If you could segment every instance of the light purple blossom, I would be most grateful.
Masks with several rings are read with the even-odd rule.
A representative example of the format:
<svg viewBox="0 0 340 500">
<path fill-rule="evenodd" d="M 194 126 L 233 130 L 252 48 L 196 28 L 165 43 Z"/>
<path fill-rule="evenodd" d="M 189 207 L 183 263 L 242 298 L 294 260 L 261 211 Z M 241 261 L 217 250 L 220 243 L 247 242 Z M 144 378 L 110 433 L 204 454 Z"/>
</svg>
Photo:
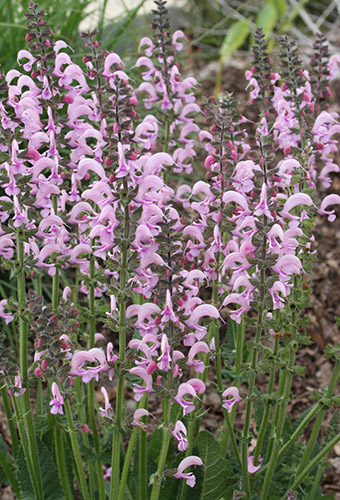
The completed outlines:
<svg viewBox="0 0 340 500">
<path fill-rule="evenodd" d="M 174 430 L 170 432 L 178 442 L 178 451 L 182 452 L 186 450 L 188 447 L 187 430 L 185 426 L 182 421 L 177 421 Z"/>
<path fill-rule="evenodd" d="M 49 411 L 53 414 L 58 414 L 63 415 L 63 409 L 64 399 L 59 390 L 58 385 L 54 382 L 53 381 L 51 388 L 53 398 L 50 402 L 50 406 L 52 406 L 51 410 Z"/>
<path fill-rule="evenodd" d="M 231 413 L 233 406 L 237 403 L 243 400 L 240 396 L 238 388 L 237 388 L 233 386 L 225 390 L 222 394 L 223 401 L 223 405 L 222 406 L 226 409 L 227 409 L 228 413 Z M 230 400 L 229 396 L 233 396 Z"/>
<path fill-rule="evenodd" d="M 190 456 L 182 460 L 178 466 L 176 474 L 174 474 L 174 477 L 178 479 L 185 479 L 187 485 L 192 488 L 194 487 L 196 482 L 196 478 L 194 474 L 192 472 L 188 473 L 184 473 L 183 471 L 189 467 L 193 466 L 194 465 L 200 465 L 198 466 L 204 465 L 202 461 L 199 457 L 195 456 Z"/>
</svg>

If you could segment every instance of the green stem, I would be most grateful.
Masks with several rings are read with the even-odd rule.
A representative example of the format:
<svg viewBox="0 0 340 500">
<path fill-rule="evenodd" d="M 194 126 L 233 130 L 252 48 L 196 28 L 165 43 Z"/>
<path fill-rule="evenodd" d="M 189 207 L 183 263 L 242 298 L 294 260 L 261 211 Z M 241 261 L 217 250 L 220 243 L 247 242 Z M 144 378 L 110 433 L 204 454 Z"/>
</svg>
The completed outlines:
<svg viewBox="0 0 340 500">
<path fill-rule="evenodd" d="M 15 414 L 19 433 L 21 446 L 23 450 L 25 458 L 31 481 L 37 500 L 43 500 L 43 495 L 41 485 L 38 484 L 35 472 L 35 465 L 32 459 L 27 441 L 21 419 L 19 407 L 17 400 L 16 400 L 15 395 L 12 399 Z"/>
<path fill-rule="evenodd" d="M 311 435 L 309 439 L 307 447 L 302 458 L 299 466 L 297 471 L 297 475 L 301 474 L 307 465 L 314 447 L 327 411 L 327 408 L 321 410 L 316 419 L 313 428 Z M 340 363 L 336 361 L 332 374 L 331 380 L 329 384 L 328 388 L 326 392 L 326 399 L 331 398 L 339 379 L 340 367 Z"/>
<path fill-rule="evenodd" d="M 135 427 L 130 438 L 128 447 L 126 452 L 125 457 L 124 463 L 121 475 L 120 485 L 118 497 L 118 500 L 124 500 L 125 489 L 126 483 L 131 462 L 133 452 L 136 442 L 140 429 L 139 427 Z M 146 434 L 146 432 L 143 433 Z"/>
<path fill-rule="evenodd" d="M 34 475 L 37 488 L 36 494 L 38 500 L 43 498 L 42 484 L 40 470 L 36 438 L 33 422 L 30 402 L 28 380 L 28 364 L 27 360 L 28 344 L 28 332 L 27 323 L 24 317 L 26 306 L 26 288 L 24 262 L 24 247 L 21 235 L 18 231 L 17 238 L 17 256 L 19 267 L 17 278 L 17 291 L 19 310 L 19 354 L 20 374 L 23 385 L 26 389 L 24 393 L 20 398 L 20 403 L 22 407 L 24 425 L 27 436 L 29 452 L 32 461 L 35 465 L 34 470 Z"/>
<path fill-rule="evenodd" d="M 144 431 L 139 433 L 139 480 L 140 496 L 140 500 L 147 500 L 147 433 Z M 138 408 L 144 408 L 146 404 L 146 397 L 145 399 L 145 403 Z"/>
<path fill-rule="evenodd" d="M 305 478 L 311 471 L 333 448 L 340 440 L 340 433 L 338 433 L 325 447 L 325 448 L 318 453 L 309 463 L 296 479 L 291 488 L 291 489 L 296 490 L 297 487 Z"/>
<path fill-rule="evenodd" d="M 69 401 L 66 398 L 64 405 L 66 412 L 68 423 L 72 449 L 74 457 L 76 463 L 76 467 L 79 478 L 79 485 L 80 491 L 84 499 L 85 500 L 90 500 L 90 497 L 88 491 L 84 469 L 79 449 L 79 446 L 73 421 L 71 409 Z"/>
<path fill-rule="evenodd" d="M 268 496 L 271 481 L 274 473 L 278 458 L 281 445 L 281 441 L 286 415 L 287 406 L 293 378 L 293 370 L 295 359 L 295 353 L 298 346 L 296 340 L 297 333 L 296 328 L 296 311 L 292 311 L 291 328 L 291 341 L 289 354 L 288 365 L 284 373 L 284 389 L 283 396 L 278 405 L 278 419 L 276 428 L 274 429 L 273 448 L 269 459 L 268 468 L 264 480 L 261 499 L 266 500 Z"/>
<path fill-rule="evenodd" d="M 283 455 L 292 444 L 296 442 L 297 439 L 309 423 L 313 418 L 320 408 L 320 404 L 318 402 L 310 411 L 302 421 L 299 425 L 286 443 L 281 447 L 278 456 L 279 459 Z M 261 469 L 257 474 L 258 477 L 268 470 L 268 464 L 267 464 L 261 468 Z"/>
<path fill-rule="evenodd" d="M 95 399 L 94 380 L 91 380 L 88 386 L 88 406 L 91 425 L 94 441 L 96 456 L 96 460 L 95 464 L 97 472 L 97 476 L 99 495 L 99 500 L 105 500 L 105 488 L 102 464 L 99 459 L 100 453 L 100 446 L 99 435 L 95 415 Z M 91 254 L 90 261 L 90 274 L 89 297 L 90 320 L 89 323 L 89 349 L 94 348 L 95 344 L 96 317 L 95 306 L 95 263 L 94 256 Z"/>
<path fill-rule="evenodd" d="M 126 294 L 127 274 L 128 252 L 128 244 L 130 229 L 129 206 L 125 203 L 124 212 L 124 228 L 122 252 L 122 257 L 120 273 L 120 292 L 122 297 L 119 307 L 119 361 L 121 366 L 125 362 L 126 352 L 126 320 L 125 316 L 126 306 Z M 112 469 L 110 491 L 110 500 L 114 500 L 118 497 L 119 487 L 120 461 L 121 423 L 123 416 L 124 388 L 125 382 L 125 377 L 121 371 L 118 376 L 116 400 L 115 425 L 113 434 L 112 457 L 112 461 L 111 465 Z M 124 191 L 127 192 L 128 186 L 124 180 Z"/>
<path fill-rule="evenodd" d="M 6 386 L 2 386 L 1 389 L 1 394 L 3 403 L 8 424 L 11 437 L 12 448 L 14 457 L 16 457 L 18 450 L 18 440 L 17 433 L 13 419 L 13 414 L 10 403 L 9 397 L 8 395 Z"/>
<path fill-rule="evenodd" d="M 187 457 L 193 454 L 194 437 L 195 427 L 195 418 L 191 415 L 189 415 L 189 419 L 187 435 L 188 443 L 188 447 L 186 451 L 185 457 Z M 187 485 L 185 480 L 183 479 L 181 482 L 180 495 L 179 500 L 186 500 Z"/>
<path fill-rule="evenodd" d="M 254 453 L 254 466 L 258 465 L 258 459 L 260 455 L 262 445 L 265 433 L 267 429 L 267 426 L 270 413 L 271 407 L 269 403 L 267 403 L 263 417 L 261 423 L 260 429 L 257 440 L 256 447 Z M 275 337 L 274 343 L 273 356 L 274 360 L 273 361 L 273 365 L 271 368 L 268 384 L 267 395 L 269 396 L 272 394 L 275 380 L 275 375 L 276 371 L 274 363 L 277 355 L 279 343 L 278 337 Z"/>
<path fill-rule="evenodd" d="M 17 481 L 13 472 L 1 450 L 0 451 L 0 466 L 1 466 L 9 481 L 17 497 L 20 498 L 20 489 Z"/>
<path fill-rule="evenodd" d="M 315 476 L 311 490 L 309 494 L 309 500 L 314 500 L 315 496 L 317 492 L 318 487 L 319 487 L 326 461 L 326 457 L 324 457 L 321 462 L 318 468 L 318 470 Z"/>
<path fill-rule="evenodd" d="M 63 434 L 56 418 L 54 429 L 54 435 L 56 455 L 57 464 L 59 475 L 64 492 L 66 495 L 67 500 L 72 500 L 73 496 L 69 480 L 68 471 L 67 473 L 66 465 L 63 440 Z"/>
<path fill-rule="evenodd" d="M 57 264 L 56 267 L 56 271 L 53 277 L 52 284 L 52 304 L 54 313 L 57 314 L 58 310 L 59 296 L 59 268 Z"/>
<path fill-rule="evenodd" d="M 169 447 L 171 436 L 169 429 L 170 417 L 170 400 L 163 400 L 163 408 L 164 422 L 162 432 L 162 444 L 160 454 L 158 461 L 158 465 L 156 474 L 154 476 L 154 482 L 153 486 L 150 500 L 158 500 L 160 493 L 162 482 L 162 476 L 163 470 L 165 465 Z"/>
<path fill-rule="evenodd" d="M 249 382 L 245 421 L 243 433 L 242 454 L 242 473 L 247 500 L 251 499 L 250 485 L 248 469 L 248 449 L 249 433 L 252 410 L 252 398 L 254 390 L 256 377 L 256 370 L 258 355 L 257 345 L 259 344 L 262 332 L 263 316 L 263 306 L 261 302 L 258 316 L 258 320 L 255 338 L 255 347 L 252 352 L 251 359 L 251 364 Z"/>
<path fill-rule="evenodd" d="M 244 336 L 245 332 L 244 323 L 243 317 L 242 316 L 240 324 L 237 325 L 236 351 L 235 360 L 235 371 L 237 376 L 240 377 L 243 358 L 243 354 Z M 239 387 L 240 383 L 238 379 L 236 386 Z"/>
</svg>

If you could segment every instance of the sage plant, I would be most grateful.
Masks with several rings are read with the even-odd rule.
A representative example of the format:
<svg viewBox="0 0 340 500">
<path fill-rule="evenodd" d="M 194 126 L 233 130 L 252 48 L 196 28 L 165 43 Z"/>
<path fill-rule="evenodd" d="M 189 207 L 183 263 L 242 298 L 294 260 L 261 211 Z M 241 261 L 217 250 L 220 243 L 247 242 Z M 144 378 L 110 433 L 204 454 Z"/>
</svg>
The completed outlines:
<svg viewBox="0 0 340 500">
<path fill-rule="evenodd" d="M 340 402 L 335 392 L 339 381 L 340 346 L 328 346 L 324 355 L 335 362 L 330 384 L 296 423 L 288 415 L 294 375 L 302 375 L 304 367 L 296 365 L 297 350 L 310 342 L 303 313 L 309 302 L 311 265 L 316 259 L 312 224 L 318 214 L 333 222 L 340 195 L 330 194 L 322 199 L 318 187 L 332 185 L 331 174 L 340 170 L 337 164 L 339 116 L 328 109 L 329 81 L 334 77 L 340 57 L 329 55 L 325 37 L 317 37 L 309 69 L 303 69 L 296 45 L 285 37 L 280 40 L 280 69 L 271 66 L 264 33 L 256 31 L 252 69 L 246 72 L 251 101 L 259 111 L 256 124 L 241 115 L 232 94 L 196 103 L 197 80 L 190 76 L 182 77 L 177 58 L 185 36 L 181 30 L 172 34 L 165 1 L 157 0 L 151 35 L 140 40 L 140 54 L 135 64 L 125 64 L 117 53 L 107 53 L 94 31 L 82 34 L 85 50 L 82 68 L 72 62 L 72 49 L 62 40 L 55 41 L 42 11 L 31 1 L 28 11 L 27 47 L 18 52 L 19 68 L 2 75 L 0 101 L 1 261 L 10 283 L 16 280 L 15 290 L 0 302 L 0 315 L 9 338 L 1 334 L 1 391 L 11 442 L 0 447 L 0 465 L 17 498 L 54 499 L 189 499 L 193 495 L 215 499 L 250 499 L 315 498 L 320 495 L 320 484 L 327 455 L 340 439 L 339 421 L 334 410 L 329 432 L 320 439 L 321 426 L 328 410 Z M 206 401 L 206 391 L 218 393 L 222 423 L 216 436 L 205 430 L 205 415 L 211 410 Z M 204 164 L 206 176 L 200 180 L 196 162 Z M 314 423 L 307 443 L 302 437 L 309 423 Z M 268 387 L 262 394 L 257 386 L 260 375 Z M 234 425 L 236 411 L 243 422 L 241 427 Z"/>
</svg>

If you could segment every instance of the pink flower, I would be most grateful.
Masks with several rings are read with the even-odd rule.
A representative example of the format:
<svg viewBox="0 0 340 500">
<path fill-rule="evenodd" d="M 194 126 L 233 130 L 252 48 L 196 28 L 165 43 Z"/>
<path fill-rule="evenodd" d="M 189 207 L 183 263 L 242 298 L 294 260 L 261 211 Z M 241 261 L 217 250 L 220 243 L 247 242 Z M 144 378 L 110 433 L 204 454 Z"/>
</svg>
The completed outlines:
<svg viewBox="0 0 340 500">
<path fill-rule="evenodd" d="M 175 401 L 182 406 L 183 410 L 183 415 L 188 414 L 195 410 L 195 405 L 192 401 L 188 401 L 183 397 L 186 395 L 192 396 L 195 399 L 199 399 L 197 393 L 202 394 L 205 390 L 205 386 L 204 382 L 198 379 L 192 379 L 185 383 L 179 385 L 177 394 L 174 398 Z"/>
<path fill-rule="evenodd" d="M 188 447 L 187 430 L 185 426 L 181 421 L 177 421 L 175 427 L 173 431 L 171 431 L 173 436 L 178 442 L 178 451 L 182 452 L 186 450 Z"/>
<path fill-rule="evenodd" d="M 58 413 L 63 416 L 63 410 L 62 406 L 64 403 L 64 399 L 62 395 L 60 393 L 58 386 L 55 382 L 53 382 L 51 388 L 52 394 L 54 397 L 50 402 L 50 406 L 52 406 L 53 407 L 49 410 L 52 414 L 56 414 Z"/>
<path fill-rule="evenodd" d="M 196 342 L 190 349 L 188 356 L 187 366 L 194 366 L 195 372 L 199 373 L 203 373 L 205 368 L 204 362 L 199 360 L 195 360 L 194 357 L 200 352 L 209 353 L 210 351 L 209 346 L 204 342 Z"/>
<path fill-rule="evenodd" d="M 139 409 L 138 409 L 134 412 L 132 424 L 134 426 L 138 426 L 144 431 L 148 430 L 147 429 L 147 425 L 139 420 L 144 416 L 149 415 L 151 414 L 146 410 L 147 409 L 141 408 Z"/>
<path fill-rule="evenodd" d="M 297 220 L 300 218 L 296 216 L 292 216 L 290 213 L 290 209 L 291 210 L 297 206 L 303 204 L 310 206 L 314 204 L 310 196 L 304 193 L 295 193 L 287 199 L 281 212 L 281 216 L 285 218 L 295 219 Z"/>
<path fill-rule="evenodd" d="M 325 210 L 329 205 L 340 204 L 340 196 L 336 194 L 332 194 L 325 197 L 322 202 L 320 208 L 317 212 L 321 215 L 328 215 L 328 221 L 333 222 L 336 218 L 334 210 L 330 211 Z"/>
<path fill-rule="evenodd" d="M 198 306 L 191 312 L 189 320 L 186 321 L 187 326 L 190 328 L 195 329 L 199 337 L 203 338 L 207 331 L 205 327 L 200 326 L 198 323 L 201 318 L 207 316 L 215 319 L 219 319 L 220 315 L 217 309 L 212 305 L 207 304 L 203 304 Z"/>
<path fill-rule="evenodd" d="M 223 406 L 227 410 L 230 414 L 234 405 L 235 404 L 243 400 L 240 396 L 239 391 L 235 386 L 229 388 L 222 393 L 223 403 L 222 407 Z M 230 399 L 226 399 L 230 396 L 232 396 L 232 398 Z"/>
<path fill-rule="evenodd" d="M 178 31 L 175 31 L 172 37 L 172 44 L 175 48 L 177 51 L 181 51 L 183 48 L 183 44 L 179 42 L 176 41 L 179 39 L 183 39 L 183 37 L 186 41 L 186 37 L 184 34 L 181 30 L 176 30 Z"/>
<path fill-rule="evenodd" d="M 186 484 L 192 488 L 195 484 L 196 482 L 196 478 L 194 474 L 192 473 L 184 473 L 183 471 L 189 467 L 195 465 L 200 465 L 198 466 L 204 465 L 202 461 L 199 457 L 195 456 L 190 456 L 182 460 L 178 466 L 176 474 L 174 474 L 174 477 L 178 479 L 182 479 L 182 478 L 186 480 Z"/>
<path fill-rule="evenodd" d="M 167 372 L 170 368 L 171 358 L 171 352 L 169 342 L 166 334 L 163 334 L 161 344 L 161 354 L 158 359 L 157 358 L 158 363 L 157 365 L 159 369 Z"/>
<path fill-rule="evenodd" d="M 137 384 L 134 384 L 133 390 L 135 394 L 134 400 L 139 401 L 142 397 L 144 392 L 148 393 L 152 393 L 155 392 L 152 386 L 153 380 L 152 382 L 152 377 L 147 371 L 144 367 L 137 366 L 130 369 L 130 373 L 134 375 L 136 375 L 143 379 L 144 383 L 145 381 L 145 386 L 141 386 Z"/>
<path fill-rule="evenodd" d="M 110 418 L 110 412 L 112 411 L 112 407 L 109 400 L 108 394 L 105 388 L 103 387 L 101 387 L 101 391 L 104 397 L 105 404 L 105 408 L 99 408 L 101 416 L 104 418 Z"/>
<path fill-rule="evenodd" d="M 71 364 L 70 376 L 81 376 L 83 382 L 87 384 L 94 378 L 98 381 L 98 376 L 101 371 L 108 371 L 109 367 L 107 363 L 105 353 L 102 349 L 97 348 L 93 348 L 88 351 L 76 351 L 73 356 Z M 92 366 L 85 367 L 88 362 Z"/>
<path fill-rule="evenodd" d="M 261 467 L 263 460 L 261 457 L 258 457 L 258 459 L 259 465 L 257 466 L 254 465 L 254 456 L 249 456 L 248 459 L 248 471 L 251 475 L 252 474 L 258 471 Z"/>
</svg>

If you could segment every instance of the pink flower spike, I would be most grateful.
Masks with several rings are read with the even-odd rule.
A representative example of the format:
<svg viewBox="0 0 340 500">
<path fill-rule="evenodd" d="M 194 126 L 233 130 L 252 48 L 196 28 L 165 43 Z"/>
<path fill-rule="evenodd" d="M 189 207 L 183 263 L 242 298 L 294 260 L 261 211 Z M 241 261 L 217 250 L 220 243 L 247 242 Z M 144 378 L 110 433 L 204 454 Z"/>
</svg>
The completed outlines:
<svg viewBox="0 0 340 500">
<path fill-rule="evenodd" d="M 263 460 L 261 457 L 258 457 L 258 459 L 259 465 L 257 466 L 254 465 L 254 456 L 249 456 L 248 459 L 248 471 L 251 475 L 252 474 L 256 472 L 261 468 Z"/>
<path fill-rule="evenodd" d="M 50 406 L 52 406 L 53 407 L 49 410 L 52 414 L 56 414 L 58 413 L 63 416 L 63 410 L 62 406 L 64 403 L 64 399 L 62 395 L 60 393 L 58 386 L 55 382 L 53 382 L 51 388 L 52 394 L 54 397 L 50 402 Z"/>
<path fill-rule="evenodd" d="M 178 451 L 182 452 L 186 450 L 188 447 L 187 430 L 185 426 L 181 421 L 177 421 L 174 430 L 172 431 L 171 432 L 173 436 L 178 442 Z"/>
<path fill-rule="evenodd" d="M 99 408 L 101 416 L 101 417 L 106 418 L 110 418 L 110 414 L 109 416 L 110 411 L 112 411 L 112 407 L 109 400 L 108 394 L 105 388 L 103 387 L 102 386 L 101 391 L 104 397 L 105 403 L 105 408 Z"/>
<path fill-rule="evenodd" d="M 147 429 L 147 425 L 143 422 L 140 421 L 140 419 L 144 416 L 150 415 L 150 414 L 146 409 L 140 408 L 135 411 L 133 417 L 132 425 L 140 427 L 143 431 L 146 431 Z"/>
<path fill-rule="evenodd" d="M 195 465 L 200 465 L 198 466 L 204 465 L 202 461 L 199 457 L 195 456 L 190 456 L 182 460 L 178 466 L 176 474 L 174 474 L 174 477 L 178 479 L 182 479 L 182 478 L 186 480 L 186 484 L 190 487 L 194 487 L 196 482 L 196 478 L 194 474 L 192 473 L 184 473 L 183 471 L 189 467 Z"/>
<path fill-rule="evenodd" d="M 227 409 L 228 413 L 232 413 L 231 412 L 234 405 L 235 404 L 243 400 L 240 396 L 239 391 L 235 386 L 229 388 L 222 393 L 223 403 L 223 408 Z M 227 400 L 228 396 L 233 396 L 232 399 L 228 399 Z"/>
</svg>

